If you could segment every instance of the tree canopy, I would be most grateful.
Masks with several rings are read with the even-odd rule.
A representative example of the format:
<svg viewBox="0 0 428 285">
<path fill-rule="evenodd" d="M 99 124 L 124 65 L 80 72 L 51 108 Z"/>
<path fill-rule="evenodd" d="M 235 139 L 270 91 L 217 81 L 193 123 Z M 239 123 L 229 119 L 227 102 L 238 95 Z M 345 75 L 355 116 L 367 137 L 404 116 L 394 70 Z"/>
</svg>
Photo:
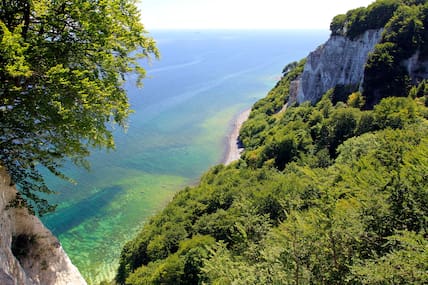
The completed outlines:
<svg viewBox="0 0 428 285">
<path fill-rule="evenodd" d="M 59 168 L 66 158 L 81 166 L 86 166 L 85 158 L 92 148 L 104 147 L 113 148 L 112 125 L 125 126 L 130 111 L 127 96 L 122 86 L 125 73 L 137 72 L 139 85 L 145 74 L 140 59 L 158 55 L 154 40 L 148 36 L 140 20 L 140 14 L 133 0 L 4 0 L 0 4 L 0 164 L 7 169 L 14 183 L 18 185 L 20 199 L 26 202 L 27 206 L 40 214 L 52 210 L 52 206 L 39 196 L 39 192 L 50 192 L 40 172 L 41 166 L 64 178 Z"/>
<path fill-rule="evenodd" d="M 288 64 L 283 71 L 283 76 L 266 97 L 255 103 L 248 120 L 241 127 L 240 138 L 245 148 L 240 160 L 228 166 L 215 166 L 202 177 L 199 185 L 181 190 L 162 212 L 150 219 L 138 235 L 123 247 L 115 282 L 119 284 L 356 284 L 425 284 L 428 278 L 428 103 L 427 72 L 423 68 L 413 82 L 408 80 L 407 70 L 402 71 L 402 61 L 416 52 L 426 61 L 425 43 L 428 14 L 426 1 L 412 0 L 380 0 L 365 8 L 355 10 L 334 19 L 333 31 L 349 33 L 344 36 L 355 37 L 367 29 L 384 27 L 383 39 L 370 56 L 366 68 L 362 93 L 356 86 L 338 85 L 326 92 L 320 101 L 313 105 L 308 102 L 299 105 L 287 102 L 292 84 L 302 74 L 304 61 Z"/>
<path fill-rule="evenodd" d="M 425 284 L 428 276 L 427 224 L 428 212 L 428 114 L 421 98 L 385 98 L 372 110 L 362 110 L 347 106 L 341 102 L 332 105 L 329 92 L 317 105 L 290 106 L 285 112 L 271 115 L 267 123 L 263 117 L 253 116 L 247 123 L 247 134 L 240 134 L 252 147 L 244 152 L 243 159 L 231 165 L 214 167 L 203 176 L 199 185 L 181 190 L 163 211 L 152 218 L 135 238 L 126 244 L 122 252 L 116 280 L 118 284 L 390 284 Z M 271 94 L 284 87 L 279 84 Z"/>
</svg>

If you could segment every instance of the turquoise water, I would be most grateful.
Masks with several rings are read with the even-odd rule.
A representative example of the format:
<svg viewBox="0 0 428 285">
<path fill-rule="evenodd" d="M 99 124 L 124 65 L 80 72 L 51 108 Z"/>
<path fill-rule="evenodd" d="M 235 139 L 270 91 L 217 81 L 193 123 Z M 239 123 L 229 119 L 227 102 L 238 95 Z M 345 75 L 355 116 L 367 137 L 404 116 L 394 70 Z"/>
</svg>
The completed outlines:
<svg viewBox="0 0 428 285">
<path fill-rule="evenodd" d="M 91 285 L 113 277 L 121 249 L 124 243 L 133 237 L 141 226 L 167 203 L 180 188 L 195 182 L 209 167 L 221 162 L 225 149 L 225 140 L 231 129 L 231 120 L 244 109 L 248 109 L 254 102 L 265 96 L 281 76 L 282 68 L 289 62 L 301 59 L 329 36 L 326 31 L 157 31 L 151 34 L 156 40 L 161 53 L 161 60 L 147 65 L 147 77 L 141 90 L 134 87 L 134 79 L 131 75 L 125 84 L 135 114 L 130 115 L 128 131 L 115 130 L 116 151 L 94 151 L 89 159 L 92 167 L 90 172 L 70 166 L 64 171 L 78 183 L 73 185 L 49 177 L 49 185 L 59 193 L 49 198 L 60 205 L 55 213 L 43 218 L 44 223 L 57 235 L 73 262 Z"/>
</svg>

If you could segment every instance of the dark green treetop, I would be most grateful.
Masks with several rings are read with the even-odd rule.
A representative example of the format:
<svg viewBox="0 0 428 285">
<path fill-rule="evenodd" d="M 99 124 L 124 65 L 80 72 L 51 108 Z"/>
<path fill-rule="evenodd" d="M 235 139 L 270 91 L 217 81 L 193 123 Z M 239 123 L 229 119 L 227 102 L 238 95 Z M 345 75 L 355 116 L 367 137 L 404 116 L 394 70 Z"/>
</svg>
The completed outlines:
<svg viewBox="0 0 428 285">
<path fill-rule="evenodd" d="M 127 96 L 122 86 L 125 73 L 137 72 L 139 85 L 145 74 L 138 60 L 144 58 L 158 55 L 154 40 L 149 37 L 140 21 L 140 14 L 133 0 L 4 0 L 0 5 L 0 164 L 7 169 L 12 179 L 18 186 L 21 199 L 28 202 L 28 207 L 41 214 L 53 209 L 45 200 L 39 197 L 38 192 L 50 192 L 39 171 L 41 165 L 57 175 L 63 176 L 59 169 L 64 159 L 68 158 L 77 165 L 86 166 L 85 158 L 93 147 L 114 147 L 111 130 L 114 123 L 124 127 L 130 111 Z"/>
</svg>

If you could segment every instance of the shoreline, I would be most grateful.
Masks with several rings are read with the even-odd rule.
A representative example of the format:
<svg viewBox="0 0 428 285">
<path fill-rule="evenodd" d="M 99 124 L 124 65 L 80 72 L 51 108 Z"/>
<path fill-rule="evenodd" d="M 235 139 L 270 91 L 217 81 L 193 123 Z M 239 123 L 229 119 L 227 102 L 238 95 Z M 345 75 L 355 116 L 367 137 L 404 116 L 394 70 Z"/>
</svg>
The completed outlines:
<svg viewBox="0 0 428 285">
<path fill-rule="evenodd" d="M 233 119 L 232 124 L 232 130 L 226 138 L 226 146 L 225 153 L 221 162 L 222 164 L 227 165 L 235 161 L 239 160 L 241 153 L 244 149 L 239 147 L 238 140 L 240 129 L 242 125 L 248 118 L 251 112 L 251 108 L 245 110 Z"/>
</svg>

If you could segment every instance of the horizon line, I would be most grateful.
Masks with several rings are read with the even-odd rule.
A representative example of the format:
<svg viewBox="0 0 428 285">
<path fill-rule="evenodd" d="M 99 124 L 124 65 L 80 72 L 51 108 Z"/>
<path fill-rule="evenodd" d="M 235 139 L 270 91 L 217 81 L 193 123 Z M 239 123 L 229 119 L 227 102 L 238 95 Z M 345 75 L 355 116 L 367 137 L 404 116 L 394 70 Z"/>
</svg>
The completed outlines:
<svg viewBox="0 0 428 285">
<path fill-rule="evenodd" d="M 166 30 L 170 31 L 174 30 L 179 31 L 322 31 L 331 32 L 330 29 L 320 28 L 177 28 L 173 27 L 167 28 L 169 27 L 155 28 L 145 28 L 146 31 L 155 31 Z"/>
</svg>

